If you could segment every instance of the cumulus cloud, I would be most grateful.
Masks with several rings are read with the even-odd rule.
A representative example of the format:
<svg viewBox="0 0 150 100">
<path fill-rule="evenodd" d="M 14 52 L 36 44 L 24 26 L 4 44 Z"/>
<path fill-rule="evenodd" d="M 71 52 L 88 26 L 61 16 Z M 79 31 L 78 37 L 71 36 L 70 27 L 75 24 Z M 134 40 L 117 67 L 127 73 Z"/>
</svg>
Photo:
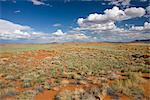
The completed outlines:
<svg viewBox="0 0 150 100">
<path fill-rule="evenodd" d="M 79 27 L 74 30 L 81 30 L 79 31 L 85 30 L 89 30 L 94 32 L 95 33 L 101 33 L 107 31 L 112 32 L 116 32 L 121 33 L 126 32 L 126 30 L 122 28 L 117 28 L 117 26 L 115 24 L 116 21 L 119 21 L 131 19 L 137 17 L 141 17 L 145 14 L 145 10 L 144 9 L 140 7 L 138 8 L 134 7 L 128 8 L 124 10 L 121 10 L 116 6 L 111 9 L 106 9 L 104 12 L 104 14 L 96 14 L 98 13 L 91 14 L 86 18 L 79 18 L 77 21 L 77 22 L 79 26 Z"/>
<path fill-rule="evenodd" d="M 59 29 L 57 31 L 50 34 L 42 32 L 37 32 L 29 26 L 22 25 L 14 23 L 13 22 L 2 19 L 0 19 L 0 40 L 18 40 L 22 39 L 26 40 L 27 43 L 27 40 L 35 42 L 33 41 L 35 41 L 39 43 L 52 42 L 67 42 L 71 41 L 69 42 L 76 41 L 83 41 L 88 39 L 90 37 L 85 35 L 86 34 L 71 32 L 73 33 L 69 32 L 71 33 L 66 33 Z"/>
<path fill-rule="evenodd" d="M 106 28 L 102 29 L 101 30 L 101 26 L 93 28 L 89 27 L 84 28 L 82 27 L 76 28 L 73 30 L 80 31 L 85 31 L 87 33 L 92 34 L 93 37 L 96 37 L 96 39 L 92 38 L 89 38 L 94 40 L 92 41 L 103 41 L 118 42 L 124 42 L 131 41 L 139 39 L 149 39 L 150 37 L 150 33 L 149 35 L 150 29 L 150 23 L 146 22 L 145 22 L 143 26 L 132 26 L 132 27 L 128 29 L 120 28 L 114 25 L 116 24 L 112 23 L 113 28 L 108 28 L 107 29 L 107 25 L 105 26 Z"/>
<path fill-rule="evenodd" d="M 58 29 L 56 32 L 52 33 L 52 37 L 51 35 L 50 40 L 52 42 L 67 42 L 80 41 L 84 41 L 89 39 L 90 37 L 91 36 L 86 36 L 86 35 L 81 33 L 71 32 L 68 31 L 68 33 L 64 33 L 62 30 Z"/>
<path fill-rule="evenodd" d="M 140 32 L 142 31 L 146 32 L 150 32 L 150 23 L 146 22 L 145 21 L 144 26 L 133 26 L 128 30 Z"/>
<path fill-rule="evenodd" d="M 81 26 L 85 26 L 87 23 L 89 25 L 94 23 L 95 24 L 101 24 L 109 22 L 113 22 L 117 20 L 121 20 L 125 19 L 126 16 L 125 15 L 124 11 L 120 10 L 119 9 L 118 7 L 114 7 L 111 9 L 106 9 L 104 12 L 104 14 L 96 14 L 98 13 L 90 14 L 87 18 L 83 19 L 85 18 L 79 18 L 77 21 L 77 23 Z"/>
<path fill-rule="evenodd" d="M 36 39 L 46 35 L 46 34 L 42 32 L 38 32 L 30 31 L 33 29 L 29 26 L 21 25 L 13 23 L 13 22 L 2 19 L 0 19 L 0 39 L 7 39 L 5 40 L 9 39 L 7 40 L 12 39 L 10 40 L 19 39 Z"/>
<path fill-rule="evenodd" d="M 128 16 L 130 18 L 141 17 L 145 14 L 145 10 L 143 8 L 139 7 L 140 8 L 132 7 L 130 8 L 125 9 L 125 11 L 124 11 L 127 17 Z"/>
<path fill-rule="evenodd" d="M 126 6 L 130 5 L 130 1 L 132 0 L 104 0 L 106 1 L 110 1 L 110 4 L 118 6 L 123 5 L 121 6 Z"/>
<path fill-rule="evenodd" d="M 146 35 L 140 35 L 141 31 L 136 31 L 134 30 L 138 28 L 136 25 L 133 29 L 133 26 L 132 29 L 126 29 L 117 27 L 115 24 L 116 21 L 120 21 L 143 16 L 145 14 L 145 10 L 142 9 L 144 8 L 138 8 L 132 7 L 134 8 L 128 8 L 124 10 L 120 10 L 118 7 L 114 7 L 111 9 L 106 9 L 104 12 L 104 14 L 100 14 L 94 13 L 96 14 L 91 14 L 86 18 L 79 18 L 77 21 L 79 27 L 73 29 L 77 32 L 83 32 L 83 31 L 94 34 L 104 34 L 103 36 L 99 35 L 96 37 L 104 37 L 99 39 L 106 41 L 102 38 L 114 37 L 114 39 L 112 39 L 112 41 L 122 39 L 128 39 L 124 37 L 132 38 L 131 37 L 132 35 L 130 34 L 136 34 L 137 37 L 144 36 Z M 147 23 L 144 23 L 147 25 L 144 25 L 145 28 L 142 29 L 142 32 L 144 32 L 148 33 L 148 29 L 146 27 L 148 27 Z M 109 37 L 105 37 L 105 35 L 107 36 Z M 118 38 L 115 37 L 119 36 L 118 37 Z"/>
<path fill-rule="evenodd" d="M 61 32 L 63 31 L 59 29 L 55 32 L 51 34 L 54 36 L 59 36 L 57 37 L 62 36 L 63 36 L 67 33 Z"/>
<path fill-rule="evenodd" d="M 145 15 L 145 11 L 144 9 L 140 7 L 136 8 L 136 7 L 127 8 L 123 10 L 122 10 L 115 6 L 111 9 L 106 9 L 104 12 L 104 14 L 99 14 L 97 13 L 91 14 L 85 18 L 78 18 L 77 22 L 79 26 L 79 27 L 73 29 L 78 32 L 78 31 L 82 32 L 85 31 L 87 33 L 98 34 L 94 37 L 97 37 L 96 41 L 123 41 L 127 40 L 126 41 L 138 39 L 145 39 L 150 38 L 149 31 L 150 31 L 149 28 L 150 27 L 148 22 L 145 22 L 143 26 L 133 26 L 130 28 L 128 27 L 127 29 L 118 27 L 114 24 L 118 21 L 121 21 L 130 19 L 138 17 L 141 17 Z"/>
<path fill-rule="evenodd" d="M 89 37 L 83 34 L 68 34 L 63 36 L 57 37 L 50 37 L 53 39 L 50 39 L 51 41 L 56 42 L 72 42 L 77 41 L 75 42 L 80 41 L 87 41 Z"/>
<path fill-rule="evenodd" d="M 83 19 L 85 18 L 79 18 L 77 21 L 77 22 L 80 26 L 84 26 L 96 24 L 103 24 L 111 22 L 120 21 L 130 19 L 137 17 L 140 17 L 144 15 L 145 14 L 145 10 L 143 8 L 139 7 L 140 8 L 133 7 L 125 9 L 124 11 L 119 9 L 119 8 L 115 6 L 116 7 L 114 7 L 111 9 L 106 9 L 104 12 L 104 14 L 96 14 L 98 13 L 90 14 L 87 18 Z"/>
<path fill-rule="evenodd" d="M 0 19 L 0 33 L 5 33 L 5 34 L 13 32 L 16 30 L 20 30 L 21 31 L 25 30 L 29 30 L 32 28 L 28 26 L 25 26 L 17 24 L 14 23 L 6 20 Z"/>
<path fill-rule="evenodd" d="M 99 32 L 102 31 L 111 30 L 116 28 L 116 24 L 115 26 L 114 22 L 108 22 L 110 23 L 99 24 L 95 24 L 91 25 L 87 26 L 89 25 L 82 27 L 82 26 L 75 29 L 78 30 L 80 31 L 81 29 L 81 31 L 84 30 L 99 31 Z"/>
<path fill-rule="evenodd" d="M 146 7 L 146 10 L 149 15 L 150 13 L 150 6 Z"/>
</svg>

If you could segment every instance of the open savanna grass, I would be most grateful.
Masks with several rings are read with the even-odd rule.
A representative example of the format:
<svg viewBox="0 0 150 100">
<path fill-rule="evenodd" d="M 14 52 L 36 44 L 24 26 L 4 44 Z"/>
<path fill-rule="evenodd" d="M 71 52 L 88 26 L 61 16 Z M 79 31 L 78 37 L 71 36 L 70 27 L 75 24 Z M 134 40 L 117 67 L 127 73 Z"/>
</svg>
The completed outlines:
<svg viewBox="0 0 150 100">
<path fill-rule="evenodd" d="M 73 99 L 75 96 L 91 98 L 94 100 L 97 98 L 102 98 L 106 95 L 112 96 L 113 98 L 117 96 L 117 98 L 123 95 L 133 98 L 138 99 L 148 99 L 147 93 L 142 87 L 145 81 L 149 81 L 150 66 L 149 59 L 150 58 L 149 51 L 149 44 L 123 43 L 65 43 L 61 44 L 1 44 L 0 47 L 0 93 L 2 93 L 1 97 L 5 98 L 7 96 L 7 92 L 3 92 L 4 90 L 13 89 L 14 95 L 11 95 L 16 99 L 20 99 L 31 100 L 35 97 L 41 93 L 45 93 L 44 91 L 51 92 L 45 96 L 50 95 L 49 97 L 57 99 L 64 98 L 63 94 L 68 93 L 69 97 Z M 78 90 L 79 86 L 81 88 L 79 92 Z M 73 91 L 71 92 L 64 92 L 68 89 L 67 91 Z M 53 92 L 55 95 L 51 96 Z M 71 85 L 74 88 L 70 88 Z M 87 97 L 88 94 L 91 97 Z"/>
</svg>

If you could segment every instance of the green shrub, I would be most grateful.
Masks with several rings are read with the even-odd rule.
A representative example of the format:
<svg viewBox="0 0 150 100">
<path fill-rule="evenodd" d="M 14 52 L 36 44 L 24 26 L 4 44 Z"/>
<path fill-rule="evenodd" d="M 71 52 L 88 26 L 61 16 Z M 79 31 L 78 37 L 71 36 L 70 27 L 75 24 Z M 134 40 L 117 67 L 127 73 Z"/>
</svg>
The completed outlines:
<svg viewBox="0 0 150 100">
<path fill-rule="evenodd" d="M 8 80 L 15 80 L 16 78 L 12 75 L 7 75 L 5 79 Z"/>
<path fill-rule="evenodd" d="M 54 68 L 52 69 L 51 69 L 50 73 L 51 77 L 56 77 L 56 69 Z"/>
<path fill-rule="evenodd" d="M 27 88 L 32 87 L 32 85 L 30 81 L 26 82 L 23 82 L 22 86 L 23 88 Z"/>
<path fill-rule="evenodd" d="M 50 90 L 51 89 L 51 85 L 49 83 L 45 82 L 44 85 L 44 89 Z"/>
</svg>

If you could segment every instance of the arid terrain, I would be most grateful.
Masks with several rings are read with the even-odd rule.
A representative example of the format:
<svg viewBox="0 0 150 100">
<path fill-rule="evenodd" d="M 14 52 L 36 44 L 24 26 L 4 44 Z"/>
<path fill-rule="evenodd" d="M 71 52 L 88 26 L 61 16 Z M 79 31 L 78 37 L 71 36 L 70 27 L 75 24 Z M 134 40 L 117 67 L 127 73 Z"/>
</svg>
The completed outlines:
<svg viewBox="0 0 150 100">
<path fill-rule="evenodd" d="M 1 44 L 0 47 L 0 100 L 150 100 L 150 50 L 150 44 L 146 43 L 96 43 L 75 43 L 53 44 Z"/>
</svg>

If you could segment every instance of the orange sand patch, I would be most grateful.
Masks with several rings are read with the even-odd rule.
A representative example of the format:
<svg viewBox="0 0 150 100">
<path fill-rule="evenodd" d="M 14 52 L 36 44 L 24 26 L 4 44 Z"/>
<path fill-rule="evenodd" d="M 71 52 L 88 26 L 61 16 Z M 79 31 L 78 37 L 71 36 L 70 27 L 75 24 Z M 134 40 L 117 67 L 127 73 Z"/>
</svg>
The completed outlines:
<svg viewBox="0 0 150 100">
<path fill-rule="evenodd" d="M 148 79 L 150 79 L 150 74 L 143 74 L 142 77 Z"/>
<path fill-rule="evenodd" d="M 107 95 L 102 99 L 105 100 L 112 100 L 111 96 Z"/>
<path fill-rule="evenodd" d="M 143 83 L 144 93 L 146 96 L 150 96 L 150 80 L 145 80 L 147 81 Z"/>
<path fill-rule="evenodd" d="M 8 96 L 6 97 L 0 98 L 0 100 L 17 100 L 15 99 L 17 98 Z"/>
<path fill-rule="evenodd" d="M 119 100 L 133 100 L 131 98 L 123 95 L 124 96 L 121 96 Z"/>
<path fill-rule="evenodd" d="M 55 95 L 59 92 L 57 91 L 52 90 L 50 91 L 47 90 L 37 95 L 34 99 L 37 100 L 54 100 Z"/>
<path fill-rule="evenodd" d="M 62 91 L 68 90 L 73 91 L 81 89 L 85 86 L 81 85 L 78 85 L 80 86 L 66 86 L 62 87 L 58 88 L 60 87 L 54 87 L 59 89 L 57 90 L 45 90 L 44 92 L 40 93 L 36 96 L 35 95 L 35 100 L 54 100 L 54 98 L 56 95 L 57 94 Z"/>
<path fill-rule="evenodd" d="M 35 96 L 35 100 L 54 100 L 54 98 L 56 95 L 57 94 L 60 92 L 67 90 L 71 91 L 75 91 L 76 90 L 88 88 L 95 87 L 95 85 L 88 85 L 90 86 L 82 85 L 67 85 L 69 86 L 57 87 L 53 87 L 56 89 L 48 90 L 43 91 L 45 92 L 39 93 L 39 94 Z"/>
<path fill-rule="evenodd" d="M 23 56 L 28 57 L 33 57 L 35 59 L 40 59 L 38 60 L 43 59 L 47 57 L 53 57 L 57 55 L 59 53 L 55 51 L 53 51 L 39 50 L 38 51 L 32 52 L 25 52 L 23 55 Z"/>
</svg>

